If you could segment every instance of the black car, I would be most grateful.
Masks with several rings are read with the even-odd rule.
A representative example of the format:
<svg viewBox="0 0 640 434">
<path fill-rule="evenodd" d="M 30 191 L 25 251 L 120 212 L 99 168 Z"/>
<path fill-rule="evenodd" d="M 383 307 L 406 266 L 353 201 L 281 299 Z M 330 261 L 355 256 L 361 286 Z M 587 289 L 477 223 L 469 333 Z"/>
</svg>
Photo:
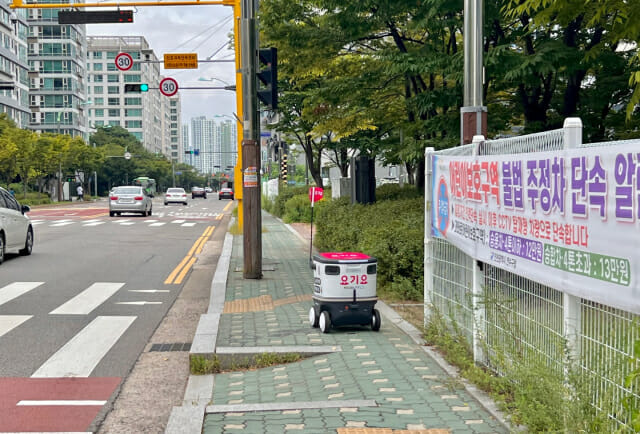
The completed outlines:
<svg viewBox="0 0 640 434">
<path fill-rule="evenodd" d="M 232 189 L 230 188 L 222 188 L 218 194 L 219 200 L 222 200 L 223 198 L 228 199 L 234 200 L 234 193 Z"/>
<path fill-rule="evenodd" d="M 191 193 L 192 191 L 192 199 L 194 199 L 197 197 L 201 197 L 205 199 L 207 198 L 207 194 L 204 188 L 198 187 L 193 187 Z"/>
</svg>

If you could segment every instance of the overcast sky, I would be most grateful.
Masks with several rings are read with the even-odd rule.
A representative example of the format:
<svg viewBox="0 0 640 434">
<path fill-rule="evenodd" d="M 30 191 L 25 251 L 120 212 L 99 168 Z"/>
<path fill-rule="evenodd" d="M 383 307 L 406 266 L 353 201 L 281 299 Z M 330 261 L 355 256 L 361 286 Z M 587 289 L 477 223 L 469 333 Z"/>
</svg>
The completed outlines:
<svg viewBox="0 0 640 434">
<path fill-rule="evenodd" d="M 130 24 L 87 24 L 87 34 L 93 36 L 143 36 L 160 61 L 165 53 L 198 53 L 198 69 L 161 69 L 161 74 L 166 77 L 172 77 L 177 81 L 181 98 L 182 112 L 182 123 L 190 123 L 190 118 L 203 115 L 209 118 L 219 115 L 231 116 L 236 110 L 235 92 L 224 90 L 191 90 L 182 88 L 193 87 L 222 86 L 235 84 L 234 63 L 209 63 L 201 62 L 216 53 L 212 60 L 234 60 L 234 51 L 228 49 L 229 34 L 233 34 L 233 9 L 227 6 L 215 5 L 204 5 L 200 6 L 162 6 L 140 7 L 134 12 L 134 22 Z M 199 78 L 218 79 L 210 81 L 200 81 Z M 159 83 L 149 83 L 150 87 L 158 87 Z"/>
</svg>

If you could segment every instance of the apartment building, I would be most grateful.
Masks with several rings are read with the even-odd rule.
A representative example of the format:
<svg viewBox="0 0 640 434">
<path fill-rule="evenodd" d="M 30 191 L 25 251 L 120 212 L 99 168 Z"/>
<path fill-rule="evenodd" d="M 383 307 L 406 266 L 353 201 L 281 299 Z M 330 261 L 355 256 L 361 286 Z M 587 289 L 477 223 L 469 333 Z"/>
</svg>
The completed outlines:
<svg viewBox="0 0 640 434">
<path fill-rule="evenodd" d="M 88 79 L 88 96 L 92 103 L 89 110 L 89 122 L 93 127 L 110 125 L 123 127 L 140 140 L 144 147 L 150 152 L 166 154 L 166 149 L 170 141 L 170 123 L 165 118 L 170 108 L 170 103 L 157 89 L 162 78 L 158 59 L 143 36 L 88 36 L 88 47 L 87 71 Z M 115 57 L 122 52 L 130 54 L 134 63 L 128 71 L 121 71 L 116 67 Z M 148 92 L 132 93 L 124 93 L 125 84 L 134 84 L 145 83 L 151 88 Z"/>
<path fill-rule="evenodd" d="M 190 150 L 190 142 L 189 125 L 185 123 L 186 124 L 182 124 L 182 133 L 180 139 L 181 147 L 181 151 L 179 157 L 179 162 L 183 163 L 187 162 L 188 164 L 190 158 L 186 155 L 184 151 Z"/>
<path fill-rule="evenodd" d="M 0 4 L 0 112 L 6 113 L 21 128 L 28 128 L 30 120 L 28 64 L 27 51 L 27 38 L 28 30 L 26 10 L 12 11 L 7 4 Z"/>
<path fill-rule="evenodd" d="M 220 152 L 218 161 L 214 161 L 214 169 L 227 173 L 231 173 L 237 161 L 237 121 L 226 120 L 215 125 L 215 142 L 219 143 Z M 219 169 L 215 168 L 219 165 Z"/>
<path fill-rule="evenodd" d="M 67 134 L 88 139 L 87 112 L 89 103 L 86 90 L 86 25 L 58 25 L 58 9 L 27 9 L 28 34 L 27 39 L 29 97 L 30 117 L 29 128 L 36 131 Z M 20 24 L 20 12 L 16 11 L 18 34 L 24 30 Z M 16 81 L 18 87 L 22 80 L 19 74 Z"/>
<path fill-rule="evenodd" d="M 181 102 L 179 93 L 174 96 L 166 99 L 169 103 L 169 144 L 166 154 L 173 162 L 181 162 L 184 154 L 183 150 L 181 137 L 182 133 L 181 114 Z"/>
</svg>

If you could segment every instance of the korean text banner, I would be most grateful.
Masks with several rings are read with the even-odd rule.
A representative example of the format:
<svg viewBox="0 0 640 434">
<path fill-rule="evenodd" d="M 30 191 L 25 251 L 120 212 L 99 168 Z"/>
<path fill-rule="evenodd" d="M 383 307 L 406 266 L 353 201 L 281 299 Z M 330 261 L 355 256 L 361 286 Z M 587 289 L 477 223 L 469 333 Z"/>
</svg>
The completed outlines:
<svg viewBox="0 0 640 434">
<path fill-rule="evenodd" d="M 444 238 L 474 258 L 499 267 L 567 293 L 640 314 L 639 270 L 640 266 L 640 153 L 632 144 L 606 147 L 581 148 L 550 152 L 469 157 L 436 155 L 433 160 L 433 194 L 432 219 L 433 235 Z"/>
</svg>

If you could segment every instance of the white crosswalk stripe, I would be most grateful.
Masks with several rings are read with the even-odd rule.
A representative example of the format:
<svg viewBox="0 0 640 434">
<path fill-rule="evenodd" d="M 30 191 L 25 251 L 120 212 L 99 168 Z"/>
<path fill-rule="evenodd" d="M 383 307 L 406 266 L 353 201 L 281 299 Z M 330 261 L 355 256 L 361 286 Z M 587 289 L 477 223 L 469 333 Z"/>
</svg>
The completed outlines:
<svg viewBox="0 0 640 434">
<path fill-rule="evenodd" d="M 8 285 L 7 285 L 0 289 L 0 306 L 30 291 L 43 284 L 45 282 L 14 282 Z"/>
<path fill-rule="evenodd" d="M 98 282 L 93 284 L 88 288 L 73 298 L 54 310 L 49 314 L 70 315 L 84 315 L 88 314 L 118 291 L 125 283 Z"/>
<path fill-rule="evenodd" d="M 100 316 L 95 319 L 70 340 L 43 364 L 31 377 L 35 378 L 84 377 L 88 377 L 101 360 L 135 320 L 137 316 Z"/>
<path fill-rule="evenodd" d="M 150 227 L 160 227 L 170 223 L 185 227 L 193 227 L 199 224 L 210 224 L 206 221 L 195 221 L 183 218 L 178 218 L 169 222 L 156 219 L 142 220 L 121 219 L 115 220 L 102 220 L 98 219 L 84 220 L 78 220 L 76 221 L 67 219 L 61 220 L 38 220 L 40 219 L 31 220 L 32 226 L 45 225 L 49 227 L 62 227 L 78 223 L 83 227 L 96 227 L 104 224 L 110 222 L 116 225 L 124 226 L 143 225 Z M 214 218 L 216 216 L 221 216 L 220 214 L 212 213 L 211 215 L 206 217 Z M 190 216 L 191 219 L 199 218 L 203 218 L 206 216 Z"/>
<path fill-rule="evenodd" d="M 33 316 L 27 315 L 0 315 L 0 337 L 7 333 L 13 329 L 26 321 Z"/>
</svg>

